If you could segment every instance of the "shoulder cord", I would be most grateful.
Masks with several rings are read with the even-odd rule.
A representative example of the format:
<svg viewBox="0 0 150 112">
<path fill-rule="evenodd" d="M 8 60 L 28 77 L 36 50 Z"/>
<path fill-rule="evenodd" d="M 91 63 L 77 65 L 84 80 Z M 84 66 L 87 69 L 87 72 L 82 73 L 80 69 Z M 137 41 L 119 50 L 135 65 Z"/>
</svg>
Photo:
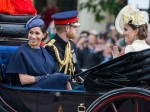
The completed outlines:
<svg viewBox="0 0 150 112">
<path fill-rule="evenodd" d="M 46 47 L 46 45 L 51 46 L 53 47 L 55 54 L 60 66 L 59 70 L 60 72 L 65 65 L 65 68 L 64 73 L 66 74 L 69 66 L 70 77 L 71 79 L 74 74 L 74 68 L 72 63 L 72 59 L 71 48 L 69 40 L 65 48 L 64 59 L 62 60 L 61 61 L 57 47 L 53 44 L 55 43 L 55 39 L 52 39 L 49 43 L 45 45 Z"/>
</svg>

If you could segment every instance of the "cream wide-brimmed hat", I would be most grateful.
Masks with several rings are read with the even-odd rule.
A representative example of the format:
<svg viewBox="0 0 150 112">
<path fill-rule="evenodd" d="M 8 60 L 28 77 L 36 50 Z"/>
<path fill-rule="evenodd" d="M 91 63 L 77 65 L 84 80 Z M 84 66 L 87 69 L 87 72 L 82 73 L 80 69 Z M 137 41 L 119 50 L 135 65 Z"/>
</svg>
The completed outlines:
<svg viewBox="0 0 150 112">
<path fill-rule="evenodd" d="M 132 24 L 138 27 L 139 26 L 143 24 L 147 24 L 146 23 L 148 24 L 149 18 L 148 13 L 145 11 L 141 11 L 138 9 L 130 5 L 125 5 L 127 6 L 123 7 L 117 16 L 115 22 L 115 26 L 117 30 L 120 34 L 123 34 L 124 29 L 124 25 L 129 23 L 129 21 L 131 25 Z"/>
</svg>

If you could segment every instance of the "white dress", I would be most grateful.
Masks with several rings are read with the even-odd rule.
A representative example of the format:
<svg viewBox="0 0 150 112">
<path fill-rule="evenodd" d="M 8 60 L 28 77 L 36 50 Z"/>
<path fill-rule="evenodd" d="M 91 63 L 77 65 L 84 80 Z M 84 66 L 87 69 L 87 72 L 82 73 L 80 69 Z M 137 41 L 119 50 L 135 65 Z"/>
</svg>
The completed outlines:
<svg viewBox="0 0 150 112">
<path fill-rule="evenodd" d="M 146 44 L 145 40 L 135 40 L 131 45 L 127 45 L 125 49 L 125 54 L 129 52 L 140 51 L 145 49 L 149 49 L 150 47 L 148 44 Z"/>
</svg>

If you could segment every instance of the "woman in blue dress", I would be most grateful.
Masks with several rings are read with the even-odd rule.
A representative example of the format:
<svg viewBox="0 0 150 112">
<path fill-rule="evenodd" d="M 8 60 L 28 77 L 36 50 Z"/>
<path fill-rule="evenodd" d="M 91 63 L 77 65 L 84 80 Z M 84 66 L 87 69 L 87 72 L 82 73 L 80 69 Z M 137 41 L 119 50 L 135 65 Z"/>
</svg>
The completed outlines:
<svg viewBox="0 0 150 112">
<path fill-rule="evenodd" d="M 10 75 L 17 75 L 19 79 L 19 83 L 18 83 L 20 86 L 31 87 L 47 89 L 66 89 L 70 90 L 72 89 L 70 84 L 68 75 L 66 75 L 62 73 L 54 73 L 54 62 L 52 57 L 44 48 L 40 46 L 40 44 L 42 40 L 46 35 L 46 29 L 43 20 L 41 19 L 37 16 L 35 16 L 28 21 L 26 25 L 26 29 L 28 30 L 28 37 L 29 41 L 19 47 L 12 57 L 8 65 L 7 69 L 7 73 Z"/>
</svg>

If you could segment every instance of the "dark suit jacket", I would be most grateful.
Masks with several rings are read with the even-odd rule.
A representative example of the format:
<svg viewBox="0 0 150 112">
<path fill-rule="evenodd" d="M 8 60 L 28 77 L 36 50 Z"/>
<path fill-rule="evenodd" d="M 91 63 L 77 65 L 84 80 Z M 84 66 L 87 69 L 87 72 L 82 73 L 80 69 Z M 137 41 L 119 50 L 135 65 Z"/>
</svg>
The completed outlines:
<svg viewBox="0 0 150 112">
<path fill-rule="evenodd" d="M 59 54 L 60 57 L 63 61 L 64 58 L 65 48 L 67 44 L 65 41 L 64 41 L 56 34 L 54 38 L 55 39 L 55 43 L 53 44 L 57 47 Z M 72 59 L 72 63 L 75 68 L 75 70 L 74 74 L 76 74 L 82 71 L 81 70 L 80 67 L 79 69 L 76 53 L 76 47 L 74 43 L 72 43 L 74 42 L 70 40 L 71 47 L 71 51 L 73 58 Z M 59 64 L 55 54 L 54 50 L 52 46 L 47 46 L 45 47 L 46 49 L 49 53 L 54 59 L 55 63 L 55 67 L 54 68 L 55 72 L 61 72 L 63 73 L 64 71 L 65 66 L 61 71 L 59 71 Z M 69 67 L 67 73 L 69 76 Z"/>
</svg>

